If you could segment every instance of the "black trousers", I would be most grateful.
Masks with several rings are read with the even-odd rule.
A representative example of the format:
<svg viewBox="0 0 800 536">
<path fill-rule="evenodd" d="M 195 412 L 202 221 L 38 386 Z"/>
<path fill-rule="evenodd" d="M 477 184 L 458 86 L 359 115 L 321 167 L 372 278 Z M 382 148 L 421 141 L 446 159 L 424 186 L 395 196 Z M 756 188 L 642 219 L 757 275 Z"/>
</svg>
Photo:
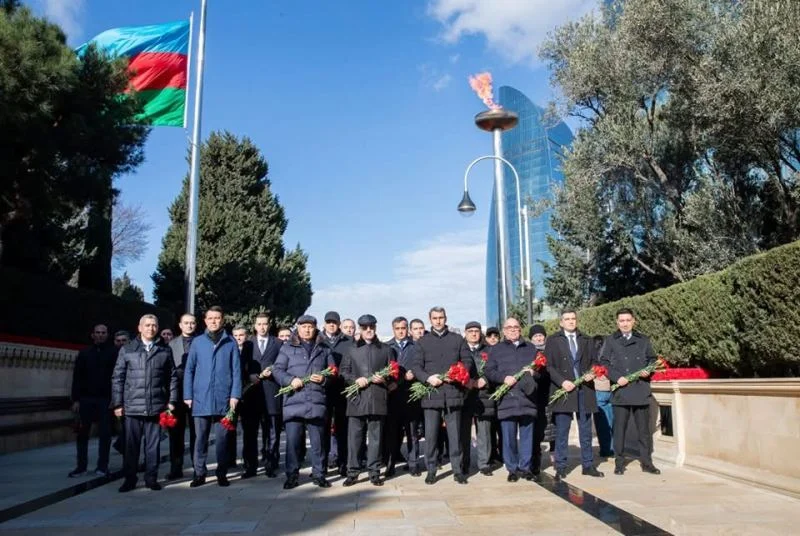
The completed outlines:
<svg viewBox="0 0 800 536">
<path fill-rule="evenodd" d="M 462 473 L 467 475 L 470 471 L 471 463 L 471 449 L 472 429 L 474 413 L 475 413 L 474 408 L 471 404 L 462 407 L 462 411 L 460 427 L 461 450 L 462 458 L 461 463 Z"/>
<path fill-rule="evenodd" d="M 193 418 L 196 435 L 196 440 L 193 463 L 195 477 L 205 477 L 207 473 L 207 468 L 206 464 L 208 449 L 208 441 L 212 428 L 214 428 L 215 436 L 215 447 L 217 462 L 216 476 L 227 476 L 229 452 L 228 454 L 229 443 L 228 443 L 229 435 L 233 435 L 233 432 L 229 433 L 219 422 L 223 415 L 218 416 L 202 416 Z"/>
<path fill-rule="evenodd" d="M 387 416 L 384 428 L 384 462 L 387 467 L 393 467 L 402 457 L 402 445 L 405 439 L 407 448 L 406 462 L 409 472 L 418 470 L 419 444 L 419 430 L 421 426 L 420 420 L 410 417 L 399 410 Z"/>
<path fill-rule="evenodd" d="M 263 412 L 261 407 L 253 407 L 254 403 L 243 402 L 240 415 L 243 433 L 242 455 L 244 467 L 246 471 L 255 471 L 258 467 L 258 435 Z"/>
<path fill-rule="evenodd" d="M 303 456 L 303 451 L 305 444 L 305 435 L 308 434 L 311 445 L 312 478 L 321 478 L 325 476 L 327 470 L 323 465 L 323 442 L 325 419 L 305 419 L 300 418 L 285 420 L 286 444 L 286 458 L 285 469 L 287 478 L 298 477 L 300 466 Z"/>
<path fill-rule="evenodd" d="M 357 476 L 360 472 L 360 452 L 363 447 L 365 439 L 367 440 L 367 466 L 370 477 L 379 476 L 382 456 L 383 429 L 385 420 L 385 416 L 365 416 L 361 417 L 348 417 L 348 475 Z"/>
<path fill-rule="evenodd" d="M 634 406 L 626 405 L 613 405 L 614 414 L 613 441 L 614 451 L 616 455 L 615 462 L 616 466 L 622 466 L 624 463 L 624 449 L 629 418 L 633 418 L 639 444 L 639 456 L 640 462 L 644 465 L 652 465 L 652 438 L 649 427 L 649 405 Z"/>
<path fill-rule="evenodd" d="M 282 415 L 273 415 L 265 414 L 261 417 L 263 440 L 263 444 L 265 444 L 265 461 L 264 466 L 267 471 L 271 471 L 277 470 L 279 464 L 280 450 L 280 441 L 281 431 L 283 427 Z"/>
<path fill-rule="evenodd" d="M 134 482 L 137 480 L 137 471 L 142 439 L 144 436 L 145 456 L 145 462 L 146 468 L 144 478 L 146 483 L 153 484 L 158 480 L 158 469 L 160 454 L 160 437 L 161 431 L 158 417 L 125 416 L 125 446 L 123 467 L 126 480 Z"/>
<path fill-rule="evenodd" d="M 545 432 L 548 422 L 548 416 L 546 412 L 545 406 L 537 406 L 537 414 L 534 426 L 533 453 L 531 467 L 531 471 L 538 474 L 541 470 L 542 452 L 542 443 L 544 440 Z"/>
<path fill-rule="evenodd" d="M 327 471 L 329 459 L 333 458 L 339 468 L 343 468 L 347 466 L 348 448 L 348 417 L 346 416 L 347 404 L 346 398 L 343 395 L 337 394 L 333 396 L 333 400 L 329 405 L 325 425 L 323 440 L 323 464 Z M 332 435 L 334 436 L 335 442 L 332 441 Z M 333 435 L 331 431 L 332 426 L 334 430 Z M 335 449 L 331 447 L 335 444 Z"/>
<path fill-rule="evenodd" d="M 111 442 L 111 415 L 109 407 L 110 399 L 85 397 L 80 399 L 79 415 L 80 427 L 77 437 L 77 468 L 86 471 L 88 463 L 88 444 L 92 421 L 97 419 L 98 425 L 98 452 L 97 469 L 108 472 L 108 467 Z"/>
<path fill-rule="evenodd" d="M 193 460 L 194 447 L 196 439 L 196 433 L 192 421 L 191 410 L 183 402 L 179 402 L 173 412 L 177 422 L 173 428 L 168 429 L 169 441 L 169 448 L 171 471 L 182 471 L 184 465 L 185 447 L 185 432 L 188 423 L 190 439 L 190 456 Z"/>
<path fill-rule="evenodd" d="M 441 427 L 443 419 L 446 426 L 450 461 L 454 475 L 462 475 L 462 459 L 460 437 L 462 408 L 423 408 L 425 427 L 425 458 L 428 471 L 435 472 L 438 467 L 438 446 Z"/>
</svg>

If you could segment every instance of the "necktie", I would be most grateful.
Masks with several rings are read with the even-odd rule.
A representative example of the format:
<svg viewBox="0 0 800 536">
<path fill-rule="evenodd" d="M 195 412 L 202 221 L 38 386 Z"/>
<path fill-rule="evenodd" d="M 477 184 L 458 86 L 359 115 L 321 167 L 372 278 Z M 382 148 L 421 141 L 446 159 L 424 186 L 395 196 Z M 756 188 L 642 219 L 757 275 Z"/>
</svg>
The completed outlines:
<svg viewBox="0 0 800 536">
<path fill-rule="evenodd" d="M 151 349 L 152 345 L 152 343 L 147 343 L 145 346 L 146 352 L 149 353 Z"/>
<path fill-rule="evenodd" d="M 570 352 L 574 361 L 577 355 L 577 346 L 574 335 L 569 335 L 568 340 L 569 338 L 569 344 Z"/>
<path fill-rule="evenodd" d="M 259 348 L 261 353 L 263 354 L 265 350 L 266 340 L 264 339 L 259 339 Z"/>
</svg>

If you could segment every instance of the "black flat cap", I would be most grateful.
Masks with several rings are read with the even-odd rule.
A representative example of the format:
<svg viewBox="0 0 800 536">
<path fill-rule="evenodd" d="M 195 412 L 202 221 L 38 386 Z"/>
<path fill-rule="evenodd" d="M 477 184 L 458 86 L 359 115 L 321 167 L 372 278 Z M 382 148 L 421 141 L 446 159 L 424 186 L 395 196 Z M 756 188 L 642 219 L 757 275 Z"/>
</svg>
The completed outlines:
<svg viewBox="0 0 800 536">
<path fill-rule="evenodd" d="M 529 331 L 528 337 L 531 338 L 536 334 L 540 334 L 545 336 L 546 337 L 547 335 L 546 331 L 543 325 L 539 324 L 532 325 Z"/>
<path fill-rule="evenodd" d="M 482 328 L 480 323 L 476 321 L 469 321 L 465 326 L 465 331 L 471 329 L 476 328 L 480 330 Z"/>
<path fill-rule="evenodd" d="M 308 324 L 308 323 L 316 325 L 317 321 L 315 317 L 314 316 L 305 314 L 306 315 L 301 315 L 297 320 L 296 324 L 299 325 L 304 324 Z"/>
<path fill-rule="evenodd" d="M 364 314 L 358 318 L 357 322 L 359 326 L 363 326 L 376 325 L 377 321 L 376 317 L 370 314 Z"/>
<path fill-rule="evenodd" d="M 330 311 L 325 314 L 324 319 L 325 322 L 333 322 L 340 323 L 340 316 L 338 312 L 332 311 Z"/>
<path fill-rule="evenodd" d="M 497 327 L 489 327 L 486 332 L 486 337 L 493 335 L 500 336 L 500 333 Z"/>
</svg>

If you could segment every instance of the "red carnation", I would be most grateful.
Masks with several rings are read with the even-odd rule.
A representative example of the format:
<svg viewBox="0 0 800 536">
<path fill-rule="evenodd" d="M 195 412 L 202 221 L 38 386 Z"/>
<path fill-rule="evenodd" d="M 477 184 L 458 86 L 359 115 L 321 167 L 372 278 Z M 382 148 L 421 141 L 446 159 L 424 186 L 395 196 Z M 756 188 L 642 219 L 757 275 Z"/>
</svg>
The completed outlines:
<svg viewBox="0 0 800 536">
<path fill-rule="evenodd" d="M 469 381 L 469 372 L 461 361 L 458 361 L 449 368 L 445 378 L 451 380 L 452 382 L 459 383 L 466 387 Z"/>
<path fill-rule="evenodd" d="M 547 360 L 545 355 L 543 353 L 539 352 L 538 352 L 533 362 L 533 364 L 534 368 L 539 369 L 545 368 L 547 364 Z"/>
<path fill-rule="evenodd" d="M 481 352 L 480 356 L 481 360 L 485 362 L 486 361 L 488 360 L 488 353 L 486 352 Z"/>
<path fill-rule="evenodd" d="M 332 376 L 338 376 L 338 368 L 334 365 L 332 365 L 328 367 L 329 373 Z"/>
<path fill-rule="evenodd" d="M 389 365 L 390 369 L 389 376 L 395 380 L 399 379 L 400 375 L 400 367 L 398 362 L 396 361 L 391 361 Z"/>
<path fill-rule="evenodd" d="M 159 424 L 161 427 L 166 429 L 175 427 L 177 423 L 177 419 L 173 414 L 171 410 L 167 409 L 167 410 L 159 414 Z"/>
<path fill-rule="evenodd" d="M 594 365 L 592 368 L 592 373 L 593 373 L 595 377 L 605 377 L 607 376 L 608 372 L 606 367 L 601 365 Z"/>
</svg>

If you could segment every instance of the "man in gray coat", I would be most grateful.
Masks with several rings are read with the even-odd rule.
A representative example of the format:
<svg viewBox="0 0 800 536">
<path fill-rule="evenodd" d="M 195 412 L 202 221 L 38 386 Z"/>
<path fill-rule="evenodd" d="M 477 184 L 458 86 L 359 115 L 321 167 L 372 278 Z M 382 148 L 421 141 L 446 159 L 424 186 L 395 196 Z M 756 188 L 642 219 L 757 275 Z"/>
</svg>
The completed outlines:
<svg viewBox="0 0 800 536">
<path fill-rule="evenodd" d="M 180 398 L 175 410 L 176 426 L 168 430 L 169 436 L 169 448 L 171 468 L 167 478 L 171 480 L 183 477 L 183 472 L 185 448 L 185 431 L 189 422 L 190 442 L 190 456 L 193 460 L 193 454 L 196 436 L 191 415 L 191 410 Z M 177 373 L 179 396 L 183 397 L 183 383 L 185 366 L 190 347 L 196 331 L 196 319 L 194 315 L 188 313 L 181 316 L 179 323 L 180 335 L 172 339 L 169 343 Z"/>
<path fill-rule="evenodd" d="M 626 376 L 646 367 L 656 360 L 656 356 L 649 339 L 641 333 L 634 331 L 635 319 L 632 309 L 623 308 L 617 312 L 616 319 L 618 331 L 607 337 L 602 349 L 600 360 L 603 365 L 607 367 L 609 379 L 620 386 L 612 395 L 612 403 L 614 412 L 613 446 L 615 454 L 615 474 L 620 475 L 624 474 L 624 454 L 625 436 L 629 419 L 633 418 L 639 441 L 640 462 L 643 471 L 652 474 L 660 474 L 660 470 L 652 464 L 652 437 L 649 426 L 649 407 L 651 395 L 650 374 L 643 371 L 637 381 L 629 382 Z"/>
<path fill-rule="evenodd" d="M 147 487 L 156 491 L 162 489 L 157 480 L 159 457 L 160 435 L 159 414 L 166 409 L 174 409 L 178 399 L 178 381 L 171 350 L 158 337 L 158 318 L 149 314 L 141 317 L 138 328 L 141 335 L 120 350 L 113 376 L 112 387 L 112 406 L 117 417 L 125 416 L 125 444 L 124 467 L 125 480 L 118 491 L 127 493 L 136 487 L 138 462 L 142 437 L 145 443 L 145 482 Z"/>
</svg>

